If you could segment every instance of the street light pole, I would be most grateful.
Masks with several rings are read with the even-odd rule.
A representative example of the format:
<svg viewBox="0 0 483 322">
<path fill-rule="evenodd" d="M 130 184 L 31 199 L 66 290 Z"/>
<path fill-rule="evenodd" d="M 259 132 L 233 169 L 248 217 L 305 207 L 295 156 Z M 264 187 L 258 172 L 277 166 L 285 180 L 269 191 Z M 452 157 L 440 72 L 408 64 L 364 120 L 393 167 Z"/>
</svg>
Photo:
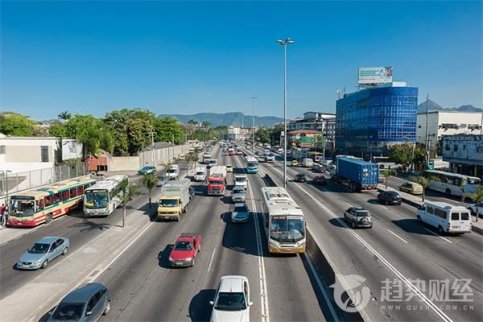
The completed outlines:
<svg viewBox="0 0 483 322">
<path fill-rule="evenodd" d="M 151 137 L 152 155 L 152 165 L 156 166 L 155 165 L 154 150 L 154 137 L 157 133 L 153 131 L 148 133 L 152 136 Z"/>
<path fill-rule="evenodd" d="M 295 43 L 289 38 L 283 40 L 277 40 L 277 43 L 284 47 L 284 176 L 283 178 L 284 188 L 286 188 L 287 182 L 287 45 Z"/>
<path fill-rule="evenodd" d="M 254 117 L 254 101 L 258 98 L 254 96 L 250 97 L 249 97 L 252 101 L 252 148 L 253 152 L 255 148 L 255 134 Z"/>
</svg>

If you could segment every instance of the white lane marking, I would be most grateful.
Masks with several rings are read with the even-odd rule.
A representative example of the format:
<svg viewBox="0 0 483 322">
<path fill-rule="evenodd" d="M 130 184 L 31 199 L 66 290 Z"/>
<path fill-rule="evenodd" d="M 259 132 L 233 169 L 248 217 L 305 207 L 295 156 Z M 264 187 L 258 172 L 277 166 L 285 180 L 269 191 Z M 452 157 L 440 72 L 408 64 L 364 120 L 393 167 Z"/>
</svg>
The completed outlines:
<svg viewBox="0 0 483 322">
<path fill-rule="evenodd" d="M 216 252 L 216 248 L 214 248 L 210 261 L 209 266 L 207 270 L 209 273 L 214 257 L 214 256 Z"/>
<path fill-rule="evenodd" d="M 388 229 L 386 230 L 388 231 L 395 236 L 401 240 L 405 243 L 407 244 L 408 242 L 398 235 L 392 231 Z"/>
<path fill-rule="evenodd" d="M 382 205 L 380 205 L 381 207 L 387 210 L 388 208 Z"/>
<path fill-rule="evenodd" d="M 251 186 L 249 190 L 250 197 L 252 201 L 252 211 L 256 214 L 253 219 L 255 223 L 255 229 L 257 238 L 258 264 L 260 280 L 260 296 L 262 309 L 261 311 L 262 317 L 262 321 L 270 322 L 269 313 L 268 296 L 265 270 L 262 245 L 261 234 L 259 225 L 258 214 L 254 197 L 252 191 Z"/>
<path fill-rule="evenodd" d="M 253 220 L 255 224 L 255 228 L 257 245 L 259 277 L 260 285 L 260 294 L 262 322 L 268 322 L 270 321 L 268 301 L 268 297 L 265 268 L 264 266 L 264 262 L 262 244 L 261 234 L 259 225 L 258 214 L 255 199 L 252 191 L 253 189 L 248 181 L 249 186 L 248 191 L 251 200 L 252 212 L 254 213 Z"/>
<path fill-rule="evenodd" d="M 351 229 L 347 225 L 345 222 L 338 217 L 329 209 L 321 203 L 315 198 L 304 188 L 299 185 L 295 185 L 300 189 L 306 193 L 319 207 L 323 209 L 332 217 L 337 220 L 339 224 L 348 229 L 345 230 L 349 233 L 368 249 L 372 253 L 390 270 L 409 288 L 424 302 L 444 321 L 454 321 L 447 315 L 422 292 L 418 288 L 412 284 L 412 282 L 401 273 L 387 260 L 383 256 L 361 237 Z M 278 171 L 281 176 L 282 172 L 274 168 L 274 171 Z"/>
<path fill-rule="evenodd" d="M 447 242 L 450 243 L 451 243 L 453 242 L 440 235 L 430 230 L 431 229 L 424 228 L 424 229 L 432 234 L 441 238 Z"/>
<path fill-rule="evenodd" d="M 126 247 L 116 256 L 101 270 L 96 274 L 92 276 L 90 274 L 88 275 L 90 278 L 89 282 L 91 282 L 98 278 L 101 274 L 105 271 L 121 256 L 142 236 L 149 228 L 153 227 L 154 223 L 155 222 L 152 222 L 146 226 Z M 75 287 L 75 288 L 82 283 L 83 283 L 87 282 L 84 280 Z"/>
<path fill-rule="evenodd" d="M 322 292 L 325 300 L 328 305 L 330 311 L 334 322 L 336 322 L 341 321 L 336 313 L 329 295 L 327 293 L 326 289 L 323 285 L 319 277 L 317 272 L 314 267 L 313 264 L 308 256 L 305 256 L 306 259 L 312 272 L 312 274 L 315 278 L 319 288 Z"/>
</svg>

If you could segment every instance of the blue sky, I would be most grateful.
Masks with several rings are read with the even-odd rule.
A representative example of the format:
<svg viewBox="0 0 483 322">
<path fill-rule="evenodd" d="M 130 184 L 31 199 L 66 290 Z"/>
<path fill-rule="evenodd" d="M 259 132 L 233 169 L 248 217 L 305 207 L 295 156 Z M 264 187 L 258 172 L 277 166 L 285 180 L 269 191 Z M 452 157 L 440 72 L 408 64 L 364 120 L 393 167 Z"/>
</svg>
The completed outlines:
<svg viewBox="0 0 483 322">
<path fill-rule="evenodd" d="M 482 1 L 444 1 L 307 1 L 237 1 L 152 1 L 146 2 L 108 1 L 98 2 L 76 1 L 35 2 L 1 1 L 1 49 L 0 110 L 19 112 L 37 120 L 55 118 L 62 110 L 101 117 L 112 110 L 124 108 L 147 108 L 157 114 L 238 111 L 251 115 L 251 96 L 256 96 L 255 115 L 283 116 L 283 49 L 275 40 L 291 37 L 296 43 L 288 47 L 288 117 L 298 117 L 308 110 L 335 112 L 336 90 L 345 88 L 348 93 L 356 90 L 357 71 L 360 66 L 394 66 L 394 80 L 408 81 L 408 85 L 419 87 L 421 102 L 429 92 L 430 98 L 446 108 L 468 104 L 483 107 Z"/>
</svg>

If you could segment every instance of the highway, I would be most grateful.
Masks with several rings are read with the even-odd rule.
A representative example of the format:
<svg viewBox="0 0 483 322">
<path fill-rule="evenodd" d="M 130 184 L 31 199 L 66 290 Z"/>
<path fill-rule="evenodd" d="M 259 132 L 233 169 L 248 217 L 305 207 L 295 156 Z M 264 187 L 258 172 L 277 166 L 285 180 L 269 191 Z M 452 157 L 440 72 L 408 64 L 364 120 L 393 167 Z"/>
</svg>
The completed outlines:
<svg viewBox="0 0 483 322">
<path fill-rule="evenodd" d="M 356 274 L 366 278 L 365 282 L 371 291 L 372 300 L 364 311 L 365 317 L 371 320 L 395 320 L 399 321 L 412 320 L 481 321 L 483 317 L 482 308 L 476 304 L 482 302 L 483 279 L 481 259 L 483 240 L 481 235 L 473 233 L 460 236 L 440 236 L 434 231 L 417 223 L 415 216 L 416 208 L 405 204 L 398 206 L 388 206 L 378 205 L 376 192 L 362 193 L 351 193 L 344 187 L 330 184 L 322 188 L 314 186 L 310 183 L 302 183 L 288 182 L 288 189 L 292 196 L 304 209 L 311 232 L 318 237 L 324 253 L 334 265 L 334 269 L 343 275 Z M 430 283 L 449 282 L 451 286 L 457 279 L 470 279 L 469 285 L 472 295 L 467 302 L 456 302 L 458 292 L 450 292 L 449 298 L 441 295 L 430 301 L 429 296 Z M 342 217 L 345 209 L 353 205 L 360 205 L 369 209 L 375 220 L 373 229 L 366 230 L 360 229 L 354 230 L 347 227 Z M 396 286 L 401 280 L 404 292 L 401 300 L 393 302 L 383 299 L 383 293 L 386 288 L 385 279 Z M 262 163 L 262 169 L 280 185 L 283 180 L 283 166 L 281 160 L 271 164 Z M 299 172 L 306 173 L 309 178 L 314 176 L 308 169 L 288 167 L 287 173 L 290 180 Z M 421 289 L 420 295 L 410 296 L 409 281 Z M 400 305 L 399 311 L 389 306 Z M 397 294 L 392 294 L 392 299 L 397 299 Z"/>
</svg>

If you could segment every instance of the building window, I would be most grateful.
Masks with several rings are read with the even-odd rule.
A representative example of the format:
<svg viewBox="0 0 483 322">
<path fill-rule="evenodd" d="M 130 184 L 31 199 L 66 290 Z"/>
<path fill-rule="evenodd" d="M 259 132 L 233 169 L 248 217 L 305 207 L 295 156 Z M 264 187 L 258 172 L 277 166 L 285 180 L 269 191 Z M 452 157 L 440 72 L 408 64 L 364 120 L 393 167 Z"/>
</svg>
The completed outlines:
<svg viewBox="0 0 483 322">
<path fill-rule="evenodd" d="M 483 153 L 483 146 L 477 146 L 477 150 L 476 148 L 477 153 Z"/>
<path fill-rule="evenodd" d="M 454 150 L 455 152 L 458 151 L 458 144 L 454 144 Z"/>
<path fill-rule="evenodd" d="M 5 154 L 5 145 L 0 145 L 0 154 Z"/>
<path fill-rule="evenodd" d="M 49 162 L 48 146 L 41 146 L 41 162 Z"/>
</svg>

